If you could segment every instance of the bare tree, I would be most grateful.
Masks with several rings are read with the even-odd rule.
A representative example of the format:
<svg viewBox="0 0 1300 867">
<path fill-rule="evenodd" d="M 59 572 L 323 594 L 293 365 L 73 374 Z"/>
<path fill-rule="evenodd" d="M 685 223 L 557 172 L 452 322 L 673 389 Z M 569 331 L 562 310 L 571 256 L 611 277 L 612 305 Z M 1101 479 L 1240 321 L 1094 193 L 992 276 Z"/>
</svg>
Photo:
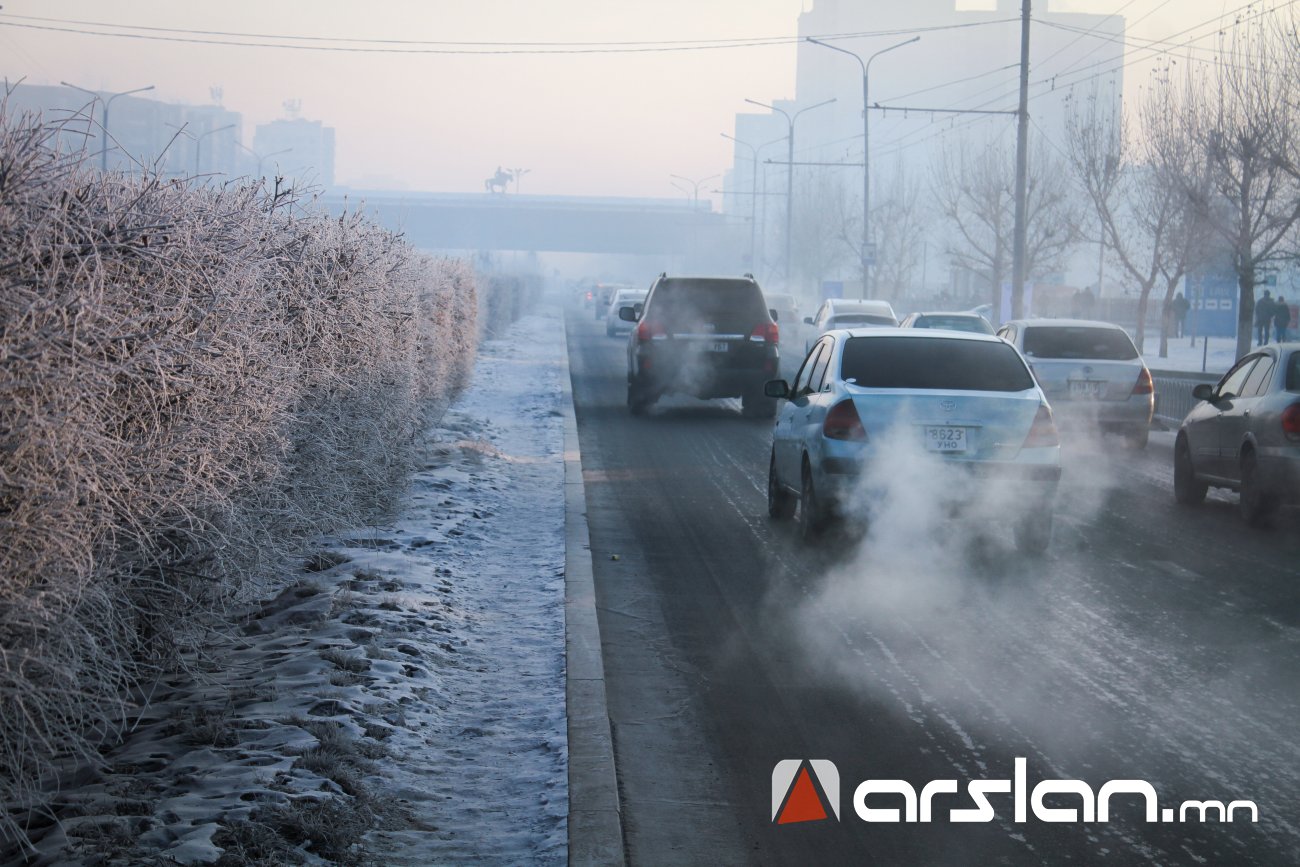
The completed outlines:
<svg viewBox="0 0 1300 867">
<path fill-rule="evenodd" d="M 1013 152 L 995 139 L 982 147 L 970 148 L 967 142 L 941 153 L 934 167 L 932 185 L 938 209 L 950 223 L 954 233 L 946 249 L 957 264 L 983 274 L 990 283 L 995 318 L 1001 320 L 1001 285 L 1011 272 L 1014 212 Z M 1069 177 L 1062 162 L 1040 145 L 1030 155 L 1028 186 L 1026 276 L 1031 279 L 1058 267 L 1078 239 L 1078 207 L 1072 195 Z"/>
<path fill-rule="evenodd" d="M 1202 154 L 1210 180 L 1204 192 L 1184 178 L 1184 185 L 1201 218 L 1222 241 L 1232 259 L 1239 287 L 1237 353 L 1242 356 L 1251 348 L 1256 286 L 1261 267 L 1288 254 L 1285 247 L 1300 219 L 1300 160 L 1296 109 L 1290 100 L 1289 68 L 1294 70 L 1295 35 L 1261 22 L 1252 27 L 1235 27 L 1224 57 L 1210 76 L 1187 77 L 1179 93 L 1172 94 L 1185 121 L 1184 134 Z"/>
<path fill-rule="evenodd" d="M 921 263 L 929 218 L 922 201 L 920 180 L 906 173 L 903 162 L 900 158 L 887 178 L 876 180 L 875 189 L 884 191 L 882 196 L 874 197 L 871 217 L 876 244 L 875 287 L 880 298 L 899 299 L 915 286 L 915 275 Z"/>
<path fill-rule="evenodd" d="M 821 282 L 853 261 L 851 255 L 856 248 L 845 241 L 851 234 L 847 215 L 850 209 L 849 196 L 841 183 L 825 172 L 818 172 L 801 179 L 795 190 L 795 215 L 792 240 L 794 271 L 803 281 L 820 287 Z"/>
<path fill-rule="evenodd" d="M 1163 88 L 1150 91 L 1141 113 L 1147 134 L 1143 142 L 1135 142 L 1124 116 L 1100 104 L 1096 93 L 1087 98 L 1086 107 L 1076 106 L 1066 119 L 1070 167 L 1098 219 L 1101 243 L 1139 290 L 1135 341 L 1140 352 L 1144 350 L 1145 326 L 1151 291 L 1163 280 L 1164 291 L 1160 357 L 1167 357 L 1167 342 L 1174 292 L 1199 251 L 1203 225 L 1185 188 L 1204 176 L 1204 171 L 1197 172 L 1185 140 L 1178 135 Z"/>
</svg>

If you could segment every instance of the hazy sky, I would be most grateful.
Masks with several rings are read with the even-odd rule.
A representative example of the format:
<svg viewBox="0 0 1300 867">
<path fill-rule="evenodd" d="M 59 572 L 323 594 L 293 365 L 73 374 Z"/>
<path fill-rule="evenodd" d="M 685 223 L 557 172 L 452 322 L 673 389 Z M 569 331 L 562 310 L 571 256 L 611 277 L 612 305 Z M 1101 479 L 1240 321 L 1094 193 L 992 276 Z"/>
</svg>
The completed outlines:
<svg viewBox="0 0 1300 867">
<path fill-rule="evenodd" d="M 795 48 L 791 44 L 718 50 L 621 54 L 510 55 L 390 55 L 183 44 L 0 27 L 0 75 L 50 85 L 64 79 L 88 88 L 120 90 L 154 83 L 159 97 L 203 105 L 213 84 L 224 88 L 224 105 L 245 115 L 244 143 L 251 144 L 253 124 L 284 116 L 283 101 L 299 98 L 303 116 L 337 127 L 337 180 L 355 186 L 403 186 L 415 189 L 477 191 L 498 164 L 532 169 L 523 179 L 523 192 L 655 196 L 675 196 L 668 174 L 701 178 L 727 169 L 732 145 L 720 137 L 749 97 L 765 101 L 793 96 Z M 798 16 L 809 0 L 275 0 L 4 0 L 0 22 L 19 15 L 242 33 L 382 39 L 513 42 L 669 41 L 795 36 Z M 1051 7 L 1058 11 L 1119 12 L 1135 23 L 1130 36 L 1158 39 L 1242 4 L 1220 0 L 1056 0 Z M 972 9 L 993 5 L 971 2 L 958 4 Z"/>
</svg>

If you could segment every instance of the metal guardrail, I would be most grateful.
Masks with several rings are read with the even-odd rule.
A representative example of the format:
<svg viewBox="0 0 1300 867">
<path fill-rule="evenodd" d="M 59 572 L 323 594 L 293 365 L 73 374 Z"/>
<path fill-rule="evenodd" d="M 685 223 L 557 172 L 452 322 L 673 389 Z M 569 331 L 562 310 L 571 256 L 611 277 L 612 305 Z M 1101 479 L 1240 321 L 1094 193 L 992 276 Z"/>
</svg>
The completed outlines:
<svg viewBox="0 0 1300 867">
<path fill-rule="evenodd" d="M 1156 395 L 1155 418 L 1167 426 L 1177 428 L 1197 402 L 1191 395 L 1193 387 L 1200 383 L 1217 383 L 1221 374 L 1151 369 L 1151 373 L 1154 383 Z"/>
</svg>

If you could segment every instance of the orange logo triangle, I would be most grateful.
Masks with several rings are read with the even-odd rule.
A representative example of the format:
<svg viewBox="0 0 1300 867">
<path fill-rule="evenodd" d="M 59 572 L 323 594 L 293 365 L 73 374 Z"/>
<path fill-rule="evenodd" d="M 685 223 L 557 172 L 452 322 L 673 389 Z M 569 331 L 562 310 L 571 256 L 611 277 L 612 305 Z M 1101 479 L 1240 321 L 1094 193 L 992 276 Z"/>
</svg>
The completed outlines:
<svg viewBox="0 0 1300 867">
<path fill-rule="evenodd" d="M 825 808 L 810 777 L 807 767 L 801 767 L 778 818 L 777 824 L 822 820 L 828 818 Z"/>
</svg>

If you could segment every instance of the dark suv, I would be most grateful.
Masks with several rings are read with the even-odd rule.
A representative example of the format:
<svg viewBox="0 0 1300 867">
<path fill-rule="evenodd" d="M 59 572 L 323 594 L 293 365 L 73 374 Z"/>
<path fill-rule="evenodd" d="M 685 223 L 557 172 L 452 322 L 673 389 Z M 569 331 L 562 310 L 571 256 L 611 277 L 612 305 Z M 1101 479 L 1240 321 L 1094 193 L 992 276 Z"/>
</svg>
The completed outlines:
<svg viewBox="0 0 1300 867">
<path fill-rule="evenodd" d="M 619 318 L 636 323 L 628 343 L 628 406 L 633 415 L 640 415 L 662 395 L 677 392 L 704 399 L 740 396 L 746 417 L 770 417 L 775 414 L 776 402 L 764 396 L 764 382 L 779 375 L 779 331 L 757 283 L 749 276 L 738 278 L 670 277 L 662 273 L 655 281 L 642 308 L 625 307 L 619 310 Z"/>
</svg>

